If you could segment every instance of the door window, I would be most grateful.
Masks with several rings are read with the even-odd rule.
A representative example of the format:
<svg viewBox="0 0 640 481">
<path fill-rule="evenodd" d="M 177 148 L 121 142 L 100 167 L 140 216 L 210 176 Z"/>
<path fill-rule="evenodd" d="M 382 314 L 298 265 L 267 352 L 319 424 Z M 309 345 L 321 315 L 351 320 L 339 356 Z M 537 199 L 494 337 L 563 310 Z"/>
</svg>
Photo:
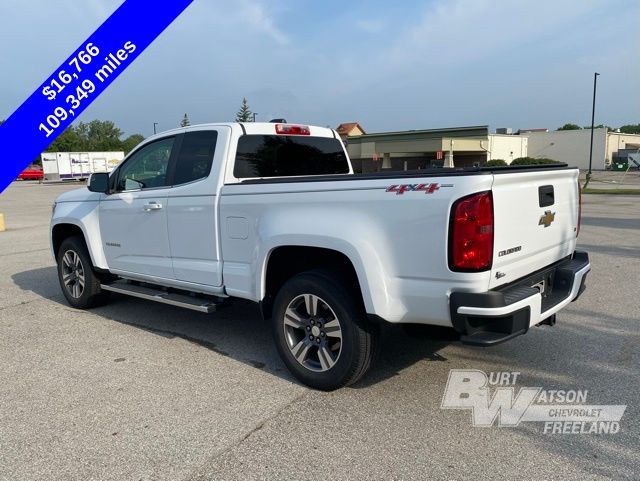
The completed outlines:
<svg viewBox="0 0 640 481">
<path fill-rule="evenodd" d="M 217 131 L 213 130 L 203 131 L 187 132 L 183 138 L 178 156 L 173 184 L 178 185 L 194 181 L 208 177 L 211 170 L 217 139 Z"/>
<path fill-rule="evenodd" d="M 119 170 L 117 180 L 116 191 L 147 189 L 154 188 L 163 187 L 167 185 L 167 171 L 175 139 L 176 138 L 172 137 L 156 141 L 143 147 L 132 155 L 122 166 Z"/>
</svg>

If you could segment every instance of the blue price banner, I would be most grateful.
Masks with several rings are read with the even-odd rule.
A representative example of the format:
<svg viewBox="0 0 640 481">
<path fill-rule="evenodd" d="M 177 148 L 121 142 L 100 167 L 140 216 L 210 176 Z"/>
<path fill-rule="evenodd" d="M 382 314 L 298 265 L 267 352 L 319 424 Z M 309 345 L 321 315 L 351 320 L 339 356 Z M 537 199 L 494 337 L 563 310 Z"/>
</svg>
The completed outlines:
<svg viewBox="0 0 640 481">
<path fill-rule="evenodd" d="M 149 2 L 145 0 L 125 0 L 123 4 L 64 62 L 51 75 L 0 127 L 0 143 L 3 147 L 3 154 L 0 165 L 0 193 L 6 188 L 28 164 L 50 145 L 156 38 L 191 4 L 194 0 L 173 0 L 166 2 Z"/>
</svg>

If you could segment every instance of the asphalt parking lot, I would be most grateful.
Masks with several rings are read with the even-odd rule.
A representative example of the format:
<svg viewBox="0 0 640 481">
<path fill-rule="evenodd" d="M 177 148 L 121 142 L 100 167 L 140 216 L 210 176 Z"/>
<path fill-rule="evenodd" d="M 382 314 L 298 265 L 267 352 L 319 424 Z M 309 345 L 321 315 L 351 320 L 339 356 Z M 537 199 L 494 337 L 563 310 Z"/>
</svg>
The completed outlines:
<svg viewBox="0 0 640 481">
<path fill-rule="evenodd" d="M 444 335 L 428 338 L 409 337 L 399 328 L 386 328 L 380 358 L 367 377 L 357 385 L 331 393 L 314 392 L 296 383 L 278 358 L 268 327 L 251 304 L 238 304 L 211 316 L 116 295 L 109 305 L 88 312 L 69 309 L 60 292 L 47 238 L 51 203 L 57 195 L 78 185 L 14 183 L 0 198 L 8 230 L 0 234 L 0 480 L 92 480 L 342 479 L 571 480 L 640 479 L 640 328 L 640 196 L 585 195 L 580 246 L 590 252 L 593 267 L 584 296 L 562 312 L 555 327 L 540 327 L 507 343 L 488 349 L 465 347 Z M 544 434 L 540 423 L 524 423 L 514 428 L 472 427 L 469 412 L 439 408 L 450 368 L 521 372 L 517 385 L 587 390 L 590 404 L 627 404 L 618 434 Z"/>
</svg>

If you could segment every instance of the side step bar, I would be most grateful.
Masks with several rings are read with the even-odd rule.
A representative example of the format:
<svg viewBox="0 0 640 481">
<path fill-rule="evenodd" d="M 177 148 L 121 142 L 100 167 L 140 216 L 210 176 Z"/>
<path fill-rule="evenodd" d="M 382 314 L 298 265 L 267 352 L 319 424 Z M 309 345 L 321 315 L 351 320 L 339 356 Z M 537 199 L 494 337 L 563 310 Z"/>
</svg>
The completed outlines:
<svg viewBox="0 0 640 481">
<path fill-rule="evenodd" d="M 217 306 L 215 302 L 209 299 L 195 297 L 185 294 L 176 293 L 139 285 L 131 284 L 124 281 L 117 281 L 109 284 L 101 284 L 101 289 L 143 299 L 185 308 L 205 313 L 211 313 L 216 311 Z"/>
</svg>

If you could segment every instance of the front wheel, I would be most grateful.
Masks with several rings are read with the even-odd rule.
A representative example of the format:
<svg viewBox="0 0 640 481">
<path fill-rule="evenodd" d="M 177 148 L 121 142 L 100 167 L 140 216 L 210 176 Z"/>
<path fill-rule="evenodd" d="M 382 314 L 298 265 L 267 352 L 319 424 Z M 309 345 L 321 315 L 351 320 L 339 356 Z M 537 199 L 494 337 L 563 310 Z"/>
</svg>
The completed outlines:
<svg viewBox="0 0 640 481">
<path fill-rule="evenodd" d="M 303 383 L 313 388 L 327 391 L 336 389 L 355 382 L 365 374 L 371 363 L 377 338 L 374 326 L 366 322 L 365 313 L 360 304 L 334 274 L 323 271 L 310 271 L 298 275 L 286 282 L 279 292 L 274 302 L 273 333 L 280 356 L 294 376 Z"/>
<path fill-rule="evenodd" d="M 72 307 L 80 309 L 86 309 L 104 303 L 108 299 L 109 293 L 101 290 L 99 280 L 93 270 L 91 259 L 83 239 L 76 237 L 70 237 L 63 241 L 59 250 L 57 259 L 59 280 L 64 296 Z"/>
</svg>

